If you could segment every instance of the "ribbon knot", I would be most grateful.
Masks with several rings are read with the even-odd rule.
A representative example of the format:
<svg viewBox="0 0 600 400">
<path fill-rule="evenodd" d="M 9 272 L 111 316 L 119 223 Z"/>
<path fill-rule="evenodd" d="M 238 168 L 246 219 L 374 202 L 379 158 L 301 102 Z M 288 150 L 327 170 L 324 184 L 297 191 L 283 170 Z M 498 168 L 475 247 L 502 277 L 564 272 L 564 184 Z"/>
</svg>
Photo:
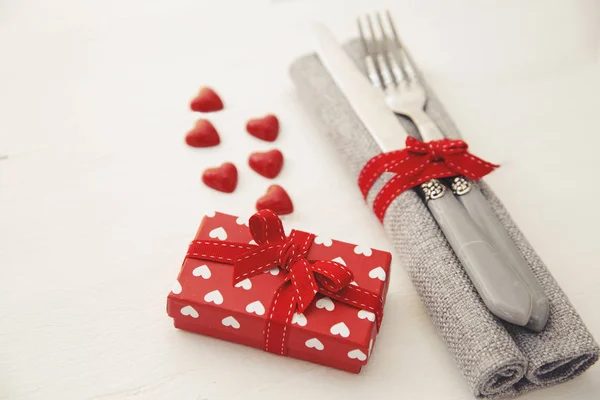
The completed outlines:
<svg viewBox="0 0 600 400">
<path fill-rule="evenodd" d="M 285 234 L 281 221 L 272 210 L 262 210 L 250 217 L 249 224 L 250 232 L 257 245 L 207 240 L 192 242 L 188 251 L 188 257 L 217 261 L 234 265 L 233 282 L 235 284 L 245 279 L 261 274 L 273 268 L 280 268 L 287 273 L 283 282 L 276 291 L 270 308 L 264 333 L 265 339 L 265 350 L 284 355 L 287 351 L 287 330 L 294 312 L 303 313 L 310 305 L 318 293 L 352 306 L 375 313 L 378 330 L 383 316 L 383 301 L 381 296 L 350 284 L 355 279 L 352 271 L 344 265 L 333 261 L 323 260 L 310 260 L 306 257 L 316 235 L 307 232 L 292 230 L 288 238 Z"/>
<path fill-rule="evenodd" d="M 303 255 L 298 245 L 291 241 L 286 241 L 288 242 L 284 242 L 281 248 L 280 253 L 278 264 L 281 268 L 288 272 L 291 271 L 292 266 L 297 262 L 303 259 Z"/>
<path fill-rule="evenodd" d="M 440 143 L 436 141 L 434 142 L 430 142 L 429 145 L 429 158 L 432 162 L 436 162 L 443 161 L 444 157 L 443 153 L 443 149 Z"/>
<path fill-rule="evenodd" d="M 436 162 L 445 161 L 445 157 L 465 153 L 468 149 L 468 144 L 461 140 L 455 140 L 447 139 L 435 140 L 424 143 L 419 140 L 409 136 L 406 141 L 406 150 L 411 156 L 418 157 L 427 156 L 431 162 Z"/>
<path fill-rule="evenodd" d="M 404 191 L 432 179 L 463 175 L 474 180 L 478 180 L 498 167 L 469 153 L 467 143 L 461 140 L 444 139 L 432 141 L 425 143 L 412 137 L 407 137 L 405 149 L 380 154 L 369 160 L 360 173 L 358 181 L 362 194 L 366 198 L 371 188 L 378 178 L 385 172 L 390 172 L 396 174 L 386 184 L 377 195 L 373 204 L 374 212 L 382 222 L 386 211 L 392 201 Z"/>
<path fill-rule="evenodd" d="M 250 218 L 249 225 L 251 234 L 258 246 L 240 255 L 234 264 L 234 284 L 248 277 L 253 276 L 273 267 L 278 267 L 288 273 L 284 283 L 289 283 L 293 296 L 293 308 L 297 308 L 298 312 L 304 312 L 319 291 L 325 291 L 335 293 L 340 292 L 353 281 L 353 272 L 343 265 L 332 261 L 309 261 L 306 257 L 315 235 L 309 233 L 293 230 L 287 238 L 280 219 L 271 210 L 261 210 Z"/>
</svg>

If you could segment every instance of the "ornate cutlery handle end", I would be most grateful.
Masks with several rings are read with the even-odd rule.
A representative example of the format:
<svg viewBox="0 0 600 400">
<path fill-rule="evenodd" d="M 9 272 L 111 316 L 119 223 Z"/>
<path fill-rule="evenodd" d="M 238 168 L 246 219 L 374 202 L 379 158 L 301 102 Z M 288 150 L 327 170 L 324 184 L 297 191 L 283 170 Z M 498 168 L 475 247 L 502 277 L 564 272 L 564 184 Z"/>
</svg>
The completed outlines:
<svg viewBox="0 0 600 400">
<path fill-rule="evenodd" d="M 437 199 L 442 197 L 446 193 L 447 189 L 438 179 L 433 179 L 420 185 L 420 187 L 423 193 L 426 202 L 427 201 Z"/>
<path fill-rule="evenodd" d="M 462 176 L 457 176 L 452 179 L 451 185 L 452 191 L 455 195 L 460 196 L 464 195 L 470 192 L 475 184 L 473 181 Z"/>
</svg>

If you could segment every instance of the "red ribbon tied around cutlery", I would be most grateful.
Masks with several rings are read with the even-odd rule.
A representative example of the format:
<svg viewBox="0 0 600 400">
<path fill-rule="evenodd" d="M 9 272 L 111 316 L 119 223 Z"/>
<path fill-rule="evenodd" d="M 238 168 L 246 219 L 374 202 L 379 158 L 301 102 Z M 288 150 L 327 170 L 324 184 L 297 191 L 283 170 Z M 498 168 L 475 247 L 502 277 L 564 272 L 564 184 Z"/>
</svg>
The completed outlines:
<svg viewBox="0 0 600 400">
<path fill-rule="evenodd" d="M 316 235 L 307 232 L 292 230 L 288 238 L 285 234 L 281 220 L 272 210 L 264 209 L 253 215 L 249 221 L 250 232 L 257 245 L 216 240 L 198 240 L 191 243 L 187 256 L 193 258 L 214 261 L 234 265 L 233 284 L 263 273 L 273 268 L 280 268 L 287 273 L 284 280 L 275 293 L 267 315 L 266 326 L 264 332 L 264 351 L 287 355 L 287 332 L 294 312 L 302 313 L 308 308 L 318 292 L 340 302 L 375 313 L 378 330 L 383 316 L 383 302 L 381 296 L 350 284 L 354 280 L 352 271 L 344 265 L 333 261 L 315 260 L 307 260 L 307 253 Z"/>
<path fill-rule="evenodd" d="M 463 175 L 473 180 L 477 180 L 490 173 L 498 166 L 481 159 L 469 153 L 467 143 L 461 140 L 444 139 L 425 142 L 407 136 L 405 149 L 379 154 L 368 161 L 361 171 L 358 182 L 362 194 L 366 198 L 375 181 L 385 172 L 390 172 L 395 174 L 384 186 L 375 198 L 373 209 L 379 220 L 383 221 L 384 215 L 391 202 L 404 191 L 432 179 Z"/>
</svg>

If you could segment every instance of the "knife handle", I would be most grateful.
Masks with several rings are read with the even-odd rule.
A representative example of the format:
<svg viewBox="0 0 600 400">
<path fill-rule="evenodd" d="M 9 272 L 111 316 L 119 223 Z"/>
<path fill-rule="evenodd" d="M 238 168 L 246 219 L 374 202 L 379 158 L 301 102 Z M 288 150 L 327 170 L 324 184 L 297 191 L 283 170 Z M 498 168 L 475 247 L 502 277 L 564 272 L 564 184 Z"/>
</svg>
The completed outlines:
<svg viewBox="0 0 600 400">
<path fill-rule="evenodd" d="M 502 319 L 519 326 L 524 326 L 529 322 L 532 306 L 531 296 L 527 287 L 521 279 L 498 253 L 455 196 L 440 182 L 434 179 L 421 185 L 427 205 L 485 304 L 492 313 Z"/>
<path fill-rule="evenodd" d="M 471 217 L 497 249 L 529 289 L 532 299 L 532 312 L 530 320 L 526 326 L 530 329 L 537 332 L 541 331 L 547 323 L 549 312 L 549 304 L 548 299 L 538 280 L 534 275 L 529 265 L 525 260 L 499 219 L 480 190 L 477 184 L 463 177 L 456 177 L 451 180 L 452 190 L 459 201 L 465 208 Z"/>
</svg>

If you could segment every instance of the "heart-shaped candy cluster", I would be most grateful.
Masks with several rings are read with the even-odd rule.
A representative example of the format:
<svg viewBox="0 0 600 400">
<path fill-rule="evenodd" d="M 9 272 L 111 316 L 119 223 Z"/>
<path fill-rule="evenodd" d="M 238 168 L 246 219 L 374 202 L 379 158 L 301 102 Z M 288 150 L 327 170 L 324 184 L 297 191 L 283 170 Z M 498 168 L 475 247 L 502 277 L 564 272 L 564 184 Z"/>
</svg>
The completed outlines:
<svg viewBox="0 0 600 400">
<path fill-rule="evenodd" d="M 202 180 L 204 184 L 213 189 L 226 193 L 233 193 L 237 187 L 238 177 L 238 170 L 232 162 L 225 162 L 221 166 L 208 168 L 202 173 Z M 271 179 L 276 178 L 282 170 L 284 158 L 282 152 L 276 149 L 267 151 L 251 153 L 248 159 L 248 164 L 250 168 L 262 176 Z M 212 123 L 207 119 L 202 118 L 198 120 L 193 128 L 186 134 L 185 141 L 189 146 L 198 148 L 218 146 L 221 142 L 220 134 Z M 291 213 L 293 209 L 293 204 L 285 189 L 278 185 L 271 185 L 266 192 L 256 203 L 257 210 L 268 208 L 281 215 Z M 271 113 L 263 117 L 249 119 L 246 124 L 246 129 L 249 134 L 263 141 L 272 142 L 276 140 L 279 134 L 280 126 L 278 118 Z M 202 87 L 190 103 L 190 109 L 196 112 L 207 113 L 219 111 L 224 109 L 224 104 L 220 97 L 212 88 Z"/>
</svg>

